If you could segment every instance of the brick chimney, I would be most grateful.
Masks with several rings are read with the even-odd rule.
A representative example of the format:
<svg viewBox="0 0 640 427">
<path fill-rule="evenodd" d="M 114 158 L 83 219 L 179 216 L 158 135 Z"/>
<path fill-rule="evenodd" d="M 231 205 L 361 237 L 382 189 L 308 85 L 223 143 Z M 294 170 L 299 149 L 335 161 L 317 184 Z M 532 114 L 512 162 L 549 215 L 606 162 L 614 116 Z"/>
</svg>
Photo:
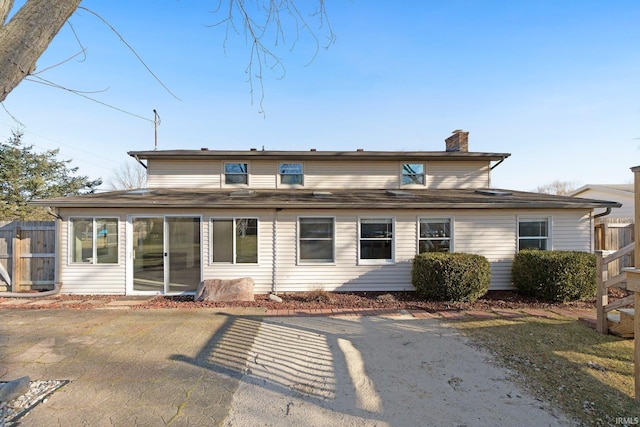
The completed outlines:
<svg viewBox="0 0 640 427">
<path fill-rule="evenodd" d="M 446 147 L 446 152 L 468 152 L 468 138 L 469 132 L 461 130 L 454 130 L 452 135 L 445 139 Z"/>
</svg>

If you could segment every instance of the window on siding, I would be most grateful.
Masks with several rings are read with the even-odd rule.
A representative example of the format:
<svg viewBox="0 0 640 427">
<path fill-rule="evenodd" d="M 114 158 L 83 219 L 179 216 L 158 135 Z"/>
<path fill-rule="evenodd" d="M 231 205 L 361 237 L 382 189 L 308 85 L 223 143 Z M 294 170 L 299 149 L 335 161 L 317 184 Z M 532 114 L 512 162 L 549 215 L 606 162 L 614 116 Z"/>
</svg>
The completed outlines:
<svg viewBox="0 0 640 427">
<path fill-rule="evenodd" d="M 300 163 L 280 163 L 279 169 L 280 179 L 280 184 L 291 185 L 303 185 L 303 165 Z"/>
<path fill-rule="evenodd" d="M 424 164 L 402 164 L 402 185 L 406 185 L 415 184 L 424 185 L 425 181 Z"/>
<path fill-rule="evenodd" d="M 248 184 L 248 163 L 225 163 L 225 184 Z"/>
<path fill-rule="evenodd" d="M 522 218 L 518 220 L 518 250 L 529 249 L 547 250 L 550 249 L 550 233 L 549 218 L 525 219 Z"/>
<path fill-rule="evenodd" d="M 71 260 L 72 263 L 98 264 L 118 264 L 118 218 L 70 218 L 71 230 L 70 236 Z"/>
<path fill-rule="evenodd" d="M 258 257 L 258 240 L 257 219 L 253 218 L 238 218 L 234 219 L 211 219 L 212 248 L 212 261 L 215 263 L 257 263 Z"/>
<path fill-rule="evenodd" d="M 299 230 L 298 237 L 299 259 L 302 262 L 318 263 L 329 262 L 334 262 L 335 245 L 334 222 L 334 218 L 299 218 Z"/>
<path fill-rule="evenodd" d="M 377 219 L 360 219 L 359 229 L 360 227 L 359 256 L 360 260 L 374 260 L 393 261 L 393 219 L 389 218 L 381 218 Z"/>
<path fill-rule="evenodd" d="M 451 252 L 451 220 L 448 218 L 437 219 L 427 218 L 421 218 L 419 221 L 419 253 L 428 252 Z"/>
</svg>

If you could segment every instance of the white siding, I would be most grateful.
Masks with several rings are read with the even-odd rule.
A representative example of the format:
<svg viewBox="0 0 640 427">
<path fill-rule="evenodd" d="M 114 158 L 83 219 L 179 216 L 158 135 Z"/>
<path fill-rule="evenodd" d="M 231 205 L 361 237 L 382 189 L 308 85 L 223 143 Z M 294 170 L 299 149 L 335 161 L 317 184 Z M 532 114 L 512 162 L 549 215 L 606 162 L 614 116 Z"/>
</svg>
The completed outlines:
<svg viewBox="0 0 640 427">
<path fill-rule="evenodd" d="M 69 238 L 70 224 L 68 220 L 69 215 L 64 215 L 61 224 L 59 249 L 60 265 L 59 279 L 63 284 L 61 292 L 67 294 L 125 294 L 126 277 L 125 272 L 125 224 L 121 215 L 103 211 L 99 212 L 86 210 L 73 212 L 72 217 L 90 216 L 97 217 L 118 217 L 118 244 L 119 252 L 118 257 L 119 261 L 117 265 L 113 264 L 76 264 L 70 262 L 69 249 Z"/>
<path fill-rule="evenodd" d="M 239 211 L 206 209 L 198 212 L 173 210 L 161 213 L 171 215 L 201 215 L 203 220 L 202 261 L 203 279 L 250 277 L 254 280 L 256 293 L 266 293 L 275 290 L 285 292 L 319 289 L 346 291 L 385 291 L 412 290 L 411 279 L 412 260 L 417 252 L 417 222 L 419 217 L 453 218 L 453 247 L 456 252 L 475 253 L 486 257 L 491 265 L 492 275 L 491 290 L 511 289 L 510 272 L 513 257 L 517 249 L 517 221 L 519 216 L 552 218 L 552 247 L 557 250 L 592 251 L 592 222 L 588 210 L 519 211 L 513 210 L 424 210 L 387 211 L 377 210 L 366 211 L 350 210 L 335 211 L 327 210 L 275 210 L 258 209 Z M 64 210 L 60 246 L 62 257 L 60 279 L 63 283 L 62 293 L 95 294 L 125 294 L 126 270 L 126 243 L 125 222 L 129 215 L 147 215 L 160 213 L 150 208 L 133 212 L 112 209 L 113 214 L 100 210 Z M 119 243 L 119 265 L 77 265 L 68 263 L 68 216 L 118 216 L 120 220 Z M 257 264 L 224 264 L 211 262 L 210 218 L 258 218 L 259 247 Z M 297 261 L 297 222 L 299 217 L 335 217 L 335 262 L 324 264 L 302 264 Z M 358 261 L 358 217 L 386 217 L 395 219 L 394 240 L 395 263 L 380 265 L 361 265 Z M 274 243 L 274 219 L 277 214 L 277 235 Z"/>
<path fill-rule="evenodd" d="M 486 188 L 490 186 L 489 180 L 490 170 L 488 162 L 463 161 L 459 162 L 449 161 L 434 161 L 427 164 L 427 184 L 429 188 Z"/>
<path fill-rule="evenodd" d="M 388 162 L 362 161 L 339 162 L 331 161 L 317 162 L 309 161 L 305 163 L 305 187 L 312 188 L 338 189 L 345 188 L 357 188 L 361 189 L 384 188 L 398 188 L 400 169 L 400 165 L 398 161 Z"/>
<path fill-rule="evenodd" d="M 155 160 L 148 163 L 147 178 L 147 186 L 150 188 L 220 188 L 221 184 L 222 163 L 220 161 L 202 160 Z"/>
<path fill-rule="evenodd" d="M 574 196 L 575 197 L 618 202 L 622 203 L 622 208 L 613 208 L 611 213 L 603 218 L 628 218 L 633 220 L 635 213 L 634 192 L 625 192 L 612 190 L 608 191 L 597 189 L 588 189 Z M 602 208 L 595 213 L 603 212 Z"/>
</svg>

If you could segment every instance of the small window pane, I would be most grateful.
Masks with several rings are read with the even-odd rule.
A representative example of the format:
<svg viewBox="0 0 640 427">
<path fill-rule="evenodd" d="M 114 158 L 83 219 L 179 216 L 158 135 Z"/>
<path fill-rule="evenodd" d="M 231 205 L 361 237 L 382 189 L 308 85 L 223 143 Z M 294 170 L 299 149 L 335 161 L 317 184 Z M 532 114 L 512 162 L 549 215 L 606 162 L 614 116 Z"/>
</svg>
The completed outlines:
<svg viewBox="0 0 640 427">
<path fill-rule="evenodd" d="M 546 250 L 547 250 L 547 239 L 521 239 L 519 243 L 519 250 L 529 249 Z"/>
<path fill-rule="evenodd" d="M 257 245 L 257 240 L 258 236 L 257 229 L 257 219 L 236 219 L 236 263 L 257 263 L 258 256 Z"/>
<path fill-rule="evenodd" d="M 361 238 L 391 238 L 393 235 L 393 225 L 391 220 L 386 220 L 361 220 Z"/>
<path fill-rule="evenodd" d="M 430 252 L 450 252 L 450 240 L 421 240 L 419 243 L 419 253 Z"/>
<path fill-rule="evenodd" d="M 334 262 L 334 218 L 299 218 L 299 259 L 304 262 Z"/>
<path fill-rule="evenodd" d="M 425 181 L 424 164 L 403 164 L 402 171 L 402 185 L 417 184 L 424 185 Z"/>
<path fill-rule="evenodd" d="M 248 184 L 248 168 L 246 163 L 225 163 L 225 184 Z"/>
<path fill-rule="evenodd" d="M 88 219 L 71 219 L 72 233 L 72 251 L 71 256 L 74 263 L 93 263 L 93 219 Z"/>
<path fill-rule="evenodd" d="M 96 219 L 96 247 L 97 263 L 118 263 L 118 235 L 117 231 L 118 225 L 118 220 L 115 218 L 110 218 L 108 219 Z"/>
<path fill-rule="evenodd" d="M 520 222 L 519 227 L 519 233 L 520 237 L 534 237 L 547 236 L 547 220 L 527 220 Z"/>
<path fill-rule="evenodd" d="M 213 239 L 212 258 L 212 262 L 233 262 L 233 224 L 232 220 L 212 220 L 212 235 Z"/>
<path fill-rule="evenodd" d="M 281 163 L 279 171 L 280 174 L 281 184 L 294 185 L 303 185 L 303 167 L 301 163 Z"/>
<path fill-rule="evenodd" d="M 387 260 L 392 258 L 392 240 L 361 240 L 360 245 L 360 259 L 383 259 Z"/>
</svg>

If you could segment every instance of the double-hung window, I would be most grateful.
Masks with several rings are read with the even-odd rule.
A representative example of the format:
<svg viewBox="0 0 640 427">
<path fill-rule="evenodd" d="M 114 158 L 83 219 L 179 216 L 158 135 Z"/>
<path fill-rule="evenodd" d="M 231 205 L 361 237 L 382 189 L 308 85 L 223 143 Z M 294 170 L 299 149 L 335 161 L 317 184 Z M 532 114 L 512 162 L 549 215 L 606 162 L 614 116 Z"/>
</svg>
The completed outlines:
<svg viewBox="0 0 640 427">
<path fill-rule="evenodd" d="M 72 263 L 99 264 L 118 264 L 118 218 L 70 218 L 70 254 Z"/>
<path fill-rule="evenodd" d="M 298 240 L 299 256 L 300 263 L 330 263 L 334 262 L 335 256 L 335 233 L 334 218 L 318 217 L 308 217 L 304 218 L 299 218 Z"/>
<path fill-rule="evenodd" d="M 303 167 L 302 163 L 280 163 L 279 168 L 280 184 L 287 185 L 303 185 L 304 180 Z"/>
<path fill-rule="evenodd" d="M 518 218 L 518 250 L 528 249 L 549 250 L 551 249 L 550 222 L 550 218 Z"/>
<path fill-rule="evenodd" d="M 419 253 L 428 252 L 451 252 L 451 238 L 452 234 L 451 219 L 447 218 L 419 218 Z"/>
<path fill-rule="evenodd" d="M 235 163 L 227 162 L 224 167 L 225 177 L 225 184 L 232 184 L 230 185 L 239 184 L 248 184 L 248 163 Z"/>
<path fill-rule="evenodd" d="M 425 185 L 425 171 L 424 164 L 420 163 L 407 163 L 402 165 L 402 185 L 412 185 L 410 184 Z"/>
<path fill-rule="evenodd" d="M 233 219 L 211 219 L 212 248 L 212 262 L 217 263 L 258 263 L 258 220 L 254 218 L 237 218 Z"/>
<path fill-rule="evenodd" d="M 394 256 L 393 248 L 394 246 L 394 222 L 392 218 L 361 218 L 359 221 L 359 260 L 364 263 L 371 262 L 393 262 Z"/>
</svg>

